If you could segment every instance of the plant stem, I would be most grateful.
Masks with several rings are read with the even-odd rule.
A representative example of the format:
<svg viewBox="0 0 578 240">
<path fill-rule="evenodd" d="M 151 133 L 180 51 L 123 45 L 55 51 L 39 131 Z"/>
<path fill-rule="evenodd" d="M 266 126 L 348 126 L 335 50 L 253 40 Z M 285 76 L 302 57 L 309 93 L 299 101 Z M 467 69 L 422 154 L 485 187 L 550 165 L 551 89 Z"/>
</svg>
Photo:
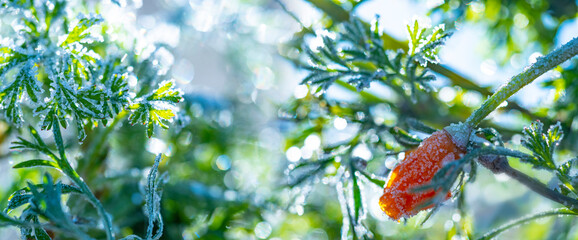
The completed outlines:
<svg viewBox="0 0 578 240">
<path fill-rule="evenodd" d="M 522 88 L 533 81 L 538 77 L 553 68 L 578 54 L 578 38 L 571 39 L 572 40 L 545 56 L 537 59 L 535 63 L 528 67 L 521 73 L 515 76 L 504 85 L 503 85 L 488 99 L 483 103 L 481 107 L 474 112 L 465 122 L 472 127 L 477 126 L 482 120 L 499 106 L 503 102 Z"/>
<path fill-rule="evenodd" d="M 502 155 L 483 155 L 478 158 L 478 162 L 482 165 L 490 170 L 495 174 L 503 173 L 523 184 L 533 191 L 551 200 L 559 203 L 573 210 L 574 211 L 578 211 L 578 200 L 569 197 L 561 194 L 547 187 L 547 186 L 535 179 L 511 167 L 508 162 L 506 157 Z"/>
<path fill-rule="evenodd" d="M 60 156 L 60 158 L 57 158 L 57 162 L 61 170 L 80 188 L 82 192 L 88 199 L 96 208 L 102 220 L 108 240 L 114 239 L 114 235 L 112 231 L 112 222 L 108 214 L 100 202 L 92 192 L 88 186 L 78 174 L 72 167 L 67 159 L 65 154 L 65 150 L 60 128 L 58 121 L 53 121 L 53 125 L 52 128 L 55 142 L 57 146 Z"/>
<path fill-rule="evenodd" d="M 428 68 L 437 73 L 446 77 L 451 81 L 453 85 L 459 86 L 465 89 L 472 90 L 476 91 L 482 94 L 484 97 L 492 95 L 493 93 L 489 88 L 485 87 L 479 86 L 473 81 L 468 79 L 445 66 L 439 65 L 441 64 L 428 63 Z M 527 109 L 523 108 L 516 102 L 511 101 L 508 105 L 508 109 L 512 109 L 517 110 L 531 119 L 538 119 L 540 118 Z"/>
<path fill-rule="evenodd" d="M 543 212 L 520 218 L 509 223 L 503 225 L 487 233 L 483 236 L 477 239 L 480 240 L 487 240 L 491 239 L 495 237 L 501 233 L 515 226 L 519 225 L 541 218 L 550 216 L 573 215 L 578 215 L 576 212 L 566 209 L 554 209 L 547 211 Z"/>
<path fill-rule="evenodd" d="M 101 152 L 104 145 L 107 141 L 109 136 L 112 132 L 117 124 L 123 120 L 128 114 L 128 110 L 124 110 L 117 114 L 113 120 L 100 134 L 93 145 L 92 143 L 91 146 L 87 152 L 87 157 L 83 160 L 83 164 L 78 166 L 80 174 L 86 178 L 87 173 L 85 172 L 94 168 L 94 163 Z M 88 177 L 87 180 L 90 181 L 91 177 Z"/>
</svg>

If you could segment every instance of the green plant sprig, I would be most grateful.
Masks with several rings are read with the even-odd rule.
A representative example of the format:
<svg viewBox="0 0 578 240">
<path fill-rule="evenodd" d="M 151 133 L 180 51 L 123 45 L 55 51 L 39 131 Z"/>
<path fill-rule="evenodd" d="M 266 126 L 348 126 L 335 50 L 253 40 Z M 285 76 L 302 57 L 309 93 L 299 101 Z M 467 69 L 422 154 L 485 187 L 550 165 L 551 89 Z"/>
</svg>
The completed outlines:
<svg viewBox="0 0 578 240">
<path fill-rule="evenodd" d="M 59 152 L 60 156 L 58 163 L 59 167 L 67 177 L 69 177 L 80 189 L 83 195 L 94 205 L 97 210 L 103 224 L 108 240 L 114 239 L 114 234 L 112 226 L 112 220 L 110 216 L 104 208 L 102 204 L 90 189 L 86 183 L 78 174 L 75 170 L 70 164 L 66 157 L 64 145 L 58 121 L 54 121 L 52 129 L 55 142 Z"/>
<path fill-rule="evenodd" d="M 35 150 L 44 153 L 54 160 L 53 161 L 45 160 L 37 160 L 37 159 L 25 161 L 14 166 L 15 168 L 46 167 L 50 167 L 58 169 L 72 181 L 78 188 L 79 193 L 88 199 L 88 200 L 97 210 L 103 224 L 106 235 L 108 240 L 114 239 L 114 233 L 112 227 L 112 220 L 98 199 L 71 165 L 66 156 L 66 153 L 60 127 L 59 121 L 54 121 L 52 128 L 51 127 L 58 154 L 58 156 L 51 151 L 34 128 L 30 127 L 30 132 L 37 143 L 33 143 L 20 138 L 19 141 L 14 142 L 13 149 L 26 149 Z"/>
</svg>

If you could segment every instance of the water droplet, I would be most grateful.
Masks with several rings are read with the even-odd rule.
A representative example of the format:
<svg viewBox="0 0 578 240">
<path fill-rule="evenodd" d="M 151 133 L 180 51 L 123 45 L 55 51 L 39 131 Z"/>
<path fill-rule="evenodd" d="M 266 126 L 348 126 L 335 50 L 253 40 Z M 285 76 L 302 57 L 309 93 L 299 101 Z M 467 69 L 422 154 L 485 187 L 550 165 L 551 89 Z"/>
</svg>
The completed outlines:
<svg viewBox="0 0 578 240">
<path fill-rule="evenodd" d="M 389 169 L 393 169 L 397 161 L 396 157 L 390 156 L 386 158 L 385 162 L 385 166 Z"/>
<path fill-rule="evenodd" d="M 273 81 L 275 76 L 273 72 L 269 67 L 261 66 L 253 70 L 254 76 L 254 83 L 256 88 L 262 90 L 266 90 L 272 87 L 274 83 Z"/>
</svg>

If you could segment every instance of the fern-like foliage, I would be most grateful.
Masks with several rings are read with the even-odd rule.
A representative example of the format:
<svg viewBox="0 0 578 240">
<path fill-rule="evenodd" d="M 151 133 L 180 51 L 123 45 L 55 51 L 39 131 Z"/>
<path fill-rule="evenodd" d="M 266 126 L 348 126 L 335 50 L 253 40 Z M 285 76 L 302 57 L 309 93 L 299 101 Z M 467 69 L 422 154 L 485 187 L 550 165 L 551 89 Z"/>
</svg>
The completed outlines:
<svg viewBox="0 0 578 240">
<path fill-rule="evenodd" d="M 379 31 L 380 27 L 377 20 L 372 26 L 356 18 L 352 18 L 350 22 L 343 23 L 333 38 L 330 34 L 319 34 L 323 44 L 315 50 L 306 46 L 302 49 L 308 58 L 308 62 L 303 67 L 311 72 L 301 83 L 321 86 L 322 89 L 326 89 L 338 79 L 346 81 L 356 86 L 359 91 L 369 87 L 371 82 L 379 81 L 391 87 L 398 92 L 409 97 L 413 96 L 418 89 L 432 90 L 428 83 L 436 77 L 428 73 L 427 69 L 419 66 L 427 66 L 427 62 L 437 63 L 437 53 L 439 48 L 450 34 L 444 30 L 443 26 L 432 29 L 419 26 L 417 19 L 413 24 L 408 26 L 410 48 L 408 52 L 390 50 L 385 47 L 383 34 Z"/>
<path fill-rule="evenodd" d="M 167 181 L 167 174 L 161 174 L 160 176 L 158 171 L 159 165 L 162 159 L 162 155 L 160 154 L 156 156 L 156 157 L 153 165 L 146 179 L 146 185 L 141 189 L 146 200 L 145 205 L 143 210 L 149 221 L 148 222 L 146 237 L 147 240 L 158 240 L 162 235 L 164 223 L 160 212 L 161 208 L 160 203 L 162 195 L 162 187 Z M 122 239 L 125 240 L 141 240 L 144 239 L 136 235 L 130 235 Z M 158 230 L 154 231 L 154 230 L 156 225 Z"/>
<path fill-rule="evenodd" d="M 159 87 L 151 93 L 141 98 L 137 99 L 135 104 L 130 107 L 134 110 L 128 120 L 133 124 L 140 123 L 147 126 L 147 136 L 151 137 L 153 133 L 154 127 L 156 125 L 160 126 L 166 129 L 169 126 L 165 123 L 171 120 L 175 115 L 174 111 L 170 107 L 182 100 L 181 93 L 177 90 L 175 90 L 173 81 L 166 81 L 158 85 Z"/>
<path fill-rule="evenodd" d="M 94 14 L 87 15 L 79 14 L 77 20 L 69 19 L 64 15 L 66 1 L 17 1 L 3 3 L 4 8 L 2 12 L 13 16 L 22 27 L 20 31 L 23 39 L 4 46 L 0 46 L 0 75 L 3 86 L 0 90 L 0 105 L 7 120 L 17 125 L 23 122 L 24 108 L 32 110 L 35 116 L 40 116 L 41 129 L 48 130 L 57 123 L 66 128 L 71 120 L 76 126 L 79 140 L 83 140 L 86 136 L 85 130 L 87 126 L 96 126 L 98 121 L 105 124 L 123 111 L 132 111 L 131 122 L 147 124 L 147 136 L 151 137 L 155 125 L 167 128 L 166 122 L 174 116 L 174 105 L 180 101 L 180 91 L 175 88 L 174 84 L 164 83 L 149 93 L 140 93 L 141 88 L 131 89 L 128 85 L 128 79 L 140 77 L 131 71 L 125 60 L 130 51 L 108 53 L 98 49 L 96 43 L 103 42 L 103 37 L 98 34 L 98 29 L 102 28 L 103 18 Z M 110 45 L 115 45 L 114 41 L 106 43 Z M 59 23 L 60 27 L 50 27 Z M 75 23 L 69 27 L 70 21 Z M 59 40 L 55 36 L 62 36 Z"/>
<path fill-rule="evenodd" d="M 525 147 L 533 152 L 533 158 L 523 159 L 535 168 L 554 170 L 557 168 L 553 155 L 556 148 L 564 136 L 560 122 L 552 126 L 545 133 L 543 127 L 545 126 L 539 121 L 535 121 L 528 127 L 523 129 L 524 137 L 521 143 Z"/>
</svg>

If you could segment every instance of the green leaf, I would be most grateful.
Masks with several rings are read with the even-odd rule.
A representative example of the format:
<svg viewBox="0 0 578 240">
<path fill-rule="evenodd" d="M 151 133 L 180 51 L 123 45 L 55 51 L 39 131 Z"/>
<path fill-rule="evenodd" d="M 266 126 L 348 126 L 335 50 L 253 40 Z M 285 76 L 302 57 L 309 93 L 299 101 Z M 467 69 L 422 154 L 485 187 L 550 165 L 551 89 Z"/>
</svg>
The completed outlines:
<svg viewBox="0 0 578 240">
<path fill-rule="evenodd" d="M 27 187 L 21 189 L 14 192 L 9 198 L 8 204 L 5 211 L 13 210 L 21 206 L 30 202 L 30 200 L 33 196 L 30 191 L 31 190 Z M 61 183 L 57 183 L 61 189 L 61 194 L 69 194 L 71 193 L 82 194 L 81 190 L 78 187 L 66 184 Z M 36 184 L 35 187 L 41 189 L 45 189 L 45 184 L 44 183 L 40 184 Z"/>
<path fill-rule="evenodd" d="M 398 127 L 394 127 L 389 130 L 389 131 L 396 139 L 399 143 L 409 147 L 414 147 L 419 146 L 422 140 L 410 134 L 404 130 Z"/>
<path fill-rule="evenodd" d="M 39 227 L 35 227 L 34 230 L 36 240 L 52 240 L 52 239 L 47 232 L 43 228 Z"/>
<path fill-rule="evenodd" d="M 573 165 L 574 167 L 578 165 L 578 158 L 574 158 L 565 162 L 558 167 L 558 170 L 560 174 L 567 175 L 570 173 L 571 168 L 572 170 Z"/>
<path fill-rule="evenodd" d="M 22 112 L 18 103 L 22 98 L 22 93 L 25 91 L 34 104 L 39 102 L 39 97 L 42 93 L 41 83 L 37 81 L 36 77 L 37 73 L 37 69 L 34 61 L 27 61 L 15 76 L 14 81 L 0 91 L 0 104 L 5 105 L 5 114 L 8 120 L 18 125 L 20 125 L 22 121 Z"/>
<path fill-rule="evenodd" d="M 29 56 L 24 55 L 14 51 L 11 48 L 7 47 L 0 47 L 0 77 L 2 77 L 11 70 L 19 66 L 23 63 L 29 60 Z"/>
<path fill-rule="evenodd" d="M 406 120 L 406 121 L 409 127 L 415 130 L 425 133 L 429 134 L 433 134 L 436 131 L 438 131 L 434 128 L 429 126 L 418 120 L 414 118 L 410 118 Z"/>
<path fill-rule="evenodd" d="M 367 180 L 373 183 L 378 187 L 382 188 L 385 186 L 386 182 L 387 181 L 378 178 L 372 175 L 371 175 L 365 171 L 361 170 L 357 170 L 357 172 L 361 173 Z"/>
<path fill-rule="evenodd" d="M 356 221 L 360 221 L 362 216 L 363 206 L 361 191 L 358 181 L 357 176 L 355 176 L 356 172 L 351 173 L 352 176 L 353 192 L 354 207 L 355 219 Z"/>
<path fill-rule="evenodd" d="M 5 211 L 12 210 L 17 208 L 25 204 L 29 203 L 29 202 L 32 197 L 32 195 L 25 191 L 21 190 L 14 192 L 10 197 Z"/>
<path fill-rule="evenodd" d="M 11 226 L 9 225 L 17 226 L 21 225 L 24 224 L 19 221 L 10 217 L 3 212 L 0 212 L 0 226 Z"/>
<path fill-rule="evenodd" d="M 31 209 L 48 220 L 62 228 L 63 228 L 72 233 L 80 233 L 76 226 L 72 223 L 71 218 L 68 213 L 63 210 L 62 203 L 62 185 L 53 183 L 52 177 L 48 174 L 44 174 L 44 181 L 41 192 L 38 186 L 29 182 L 28 185 L 30 192 L 33 196 L 30 201 Z"/>
<path fill-rule="evenodd" d="M 174 82 L 172 81 L 166 81 L 159 84 L 159 88 L 158 88 L 148 95 L 141 99 L 130 107 L 133 111 L 129 118 L 130 125 L 138 124 L 142 124 L 146 126 L 146 133 L 147 137 L 151 137 L 153 134 L 155 125 L 167 129 L 168 127 L 167 123 L 172 120 L 175 115 L 174 111 L 172 109 L 176 103 L 179 103 L 182 99 L 180 90 L 175 89 Z"/>
<path fill-rule="evenodd" d="M 533 165 L 534 168 L 550 170 L 555 170 L 558 168 L 555 163 L 553 157 L 554 151 L 564 136 L 560 122 L 551 126 L 545 134 L 543 131 L 543 124 L 539 121 L 535 121 L 528 127 L 523 130 L 524 137 L 521 141 L 522 145 L 533 152 L 533 158 L 525 159 L 521 159 Z"/>
<path fill-rule="evenodd" d="M 163 230 L 163 223 L 160 206 L 160 202 L 162 195 L 162 187 L 166 182 L 166 175 L 160 175 L 159 177 L 158 170 L 159 166 L 162 159 L 162 154 L 158 154 L 155 159 L 152 167 L 148 175 L 147 180 L 147 184 L 145 188 L 146 194 L 145 199 L 145 203 L 146 215 L 148 219 L 148 223 L 146 239 L 158 239 L 162 236 Z M 153 232 L 155 226 L 155 222 L 157 225 L 157 231 Z"/>
<path fill-rule="evenodd" d="M 99 23 L 103 21 L 103 20 L 100 16 L 96 15 L 92 15 L 90 16 L 81 18 L 79 22 L 78 23 L 68 35 L 64 41 L 59 45 L 61 46 L 65 46 L 75 42 L 79 42 L 84 39 L 90 34 L 85 32 L 94 25 Z"/>
<path fill-rule="evenodd" d="M 423 67 L 427 66 L 427 62 L 436 63 L 438 62 L 438 56 L 439 48 L 450 35 L 451 37 L 451 33 L 445 31 L 444 25 L 440 25 L 433 28 L 427 28 L 419 26 L 419 22 L 416 18 L 412 25 L 407 25 L 408 34 L 410 39 L 409 40 L 409 50 L 408 54 L 415 60 L 419 62 Z"/>
<path fill-rule="evenodd" d="M 33 127 L 29 126 L 29 130 L 36 142 L 36 144 L 26 140 L 21 137 L 18 137 L 18 140 L 11 143 L 14 144 L 9 148 L 13 149 L 24 150 L 32 150 L 40 152 L 48 156 L 53 160 L 57 162 L 58 162 L 58 159 L 55 154 L 51 151 L 50 150 L 44 142 L 38 133 Z"/>
<path fill-rule="evenodd" d="M 40 167 L 52 167 L 58 169 L 59 169 L 58 165 L 55 162 L 47 160 L 37 159 L 32 159 L 34 160 L 30 160 L 19 163 L 12 167 L 16 169 L 21 168 Z"/>
<path fill-rule="evenodd" d="M 182 92 L 179 90 L 175 88 L 175 82 L 173 81 L 163 81 L 155 91 L 147 97 L 146 96 L 146 100 L 151 101 L 160 101 L 174 104 L 179 103 L 182 99 Z"/>
</svg>

